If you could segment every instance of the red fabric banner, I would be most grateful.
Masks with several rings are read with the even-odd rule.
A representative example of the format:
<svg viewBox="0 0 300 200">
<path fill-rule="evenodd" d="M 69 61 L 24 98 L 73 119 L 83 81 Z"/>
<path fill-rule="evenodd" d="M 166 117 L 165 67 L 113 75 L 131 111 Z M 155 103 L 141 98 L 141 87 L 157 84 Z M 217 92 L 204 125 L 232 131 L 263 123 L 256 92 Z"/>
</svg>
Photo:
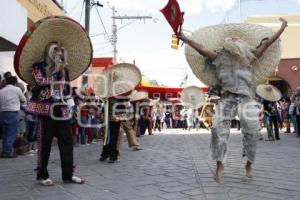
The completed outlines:
<svg viewBox="0 0 300 200">
<path fill-rule="evenodd" d="M 175 34 L 177 35 L 180 27 L 182 25 L 183 21 L 183 16 L 184 12 L 181 12 L 180 9 L 178 2 L 175 0 L 169 0 L 168 4 L 162 9 L 160 10 L 163 14 L 168 22 L 172 28 Z"/>
</svg>

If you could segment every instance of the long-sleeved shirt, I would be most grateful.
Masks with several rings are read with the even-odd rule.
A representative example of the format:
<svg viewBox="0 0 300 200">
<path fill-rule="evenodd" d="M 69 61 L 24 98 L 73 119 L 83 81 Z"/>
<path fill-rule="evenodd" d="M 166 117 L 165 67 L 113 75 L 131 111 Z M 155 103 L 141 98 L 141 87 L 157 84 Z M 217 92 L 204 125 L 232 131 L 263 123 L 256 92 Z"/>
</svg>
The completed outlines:
<svg viewBox="0 0 300 200">
<path fill-rule="evenodd" d="M 46 101 L 50 102 L 57 101 L 62 98 L 65 97 L 70 94 L 69 78 L 69 74 L 67 69 L 65 69 L 65 77 L 63 77 L 61 72 L 57 72 L 53 73 L 52 74 L 51 76 L 47 76 L 46 72 L 44 72 L 46 67 L 47 67 L 45 63 L 37 63 L 33 65 L 32 72 L 33 77 L 38 87 L 35 91 L 33 96 L 33 100 L 42 101 Z M 52 86 L 50 85 L 53 84 Z"/>
<path fill-rule="evenodd" d="M 31 100 L 28 105 L 26 111 L 33 114 L 45 116 L 66 117 L 69 113 L 67 103 L 68 96 L 70 96 L 70 89 L 68 71 L 67 69 L 64 69 L 64 73 L 58 72 L 54 72 L 50 75 L 47 75 L 46 70 L 46 63 L 42 62 L 43 63 L 35 63 L 32 68 L 32 74 L 36 84 L 32 92 L 32 96 Z M 54 103 L 56 106 L 51 107 Z"/>
<path fill-rule="evenodd" d="M 21 103 L 25 103 L 26 101 L 26 99 L 20 88 L 17 87 L 9 84 L 0 90 L 0 112 L 13 111 L 19 111 L 20 109 Z"/>
</svg>

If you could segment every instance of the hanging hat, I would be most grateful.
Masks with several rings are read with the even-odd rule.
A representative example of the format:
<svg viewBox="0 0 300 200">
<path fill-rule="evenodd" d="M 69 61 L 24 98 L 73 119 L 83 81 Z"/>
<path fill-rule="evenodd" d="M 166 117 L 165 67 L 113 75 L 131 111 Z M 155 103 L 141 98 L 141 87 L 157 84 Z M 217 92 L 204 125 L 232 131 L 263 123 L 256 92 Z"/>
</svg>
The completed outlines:
<svg viewBox="0 0 300 200">
<path fill-rule="evenodd" d="M 276 102 L 274 101 L 279 101 L 281 99 L 282 95 L 279 89 L 272 85 L 268 84 L 261 84 L 256 87 L 256 94 L 263 99 L 269 101 Z"/>
<path fill-rule="evenodd" d="M 24 34 L 16 51 L 14 58 L 14 66 L 16 72 L 21 79 L 31 85 L 35 84 L 31 71 L 33 64 L 45 61 L 44 60 L 45 50 L 48 44 L 52 42 L 60 42 L 67 52 L 68 56 L 67 60 L 70 80 L 74 80 L 88 68 L 91 62 L 93 52 L 90 39 L 84 28 L 77 22 L 70 18 L 62 16 L 53 16 L 42 19 L 35 23 L 31 29 Z"/>
<path fill-rule="evenodd" d="M 220 25 L 210 26 L 199 29 L 192 34 L 191 39 L 197 42 L 202 44 L 206 48 L 215 51 L 221 50 L 226 37 L 238 37 L 242 40 L 246 42 L 251 46 L 255 48 L 259 45 L 262 39 L 268 37 L 272 36 L 272 29 L 264 26 L 252 24 L 222 24 Z M 263 54 L 258 60 L 253 62 L 253 66 L 254 72 L 252 78 L 252 82 L 255 86 L 261 83 L 273 73 L 279 62 L 281 54 L 280 41 L 276 40 Z M 187 61 L 196 77 L 200 80 L 205 84 L 209 86 L 213 86 L 218 83 L 216 75 L 213 70 L 205 69 L 205 62 L 206 58 L 199 54 L 198 52 L 188 45 L 186 45 L 185 49 L 185 53 Z"/>
<path fill-rule="evenodd" d="M 140 70 L 135 65 L 127 63 L 120 63 L 108 68 L 101 74 L 96 76 L 95 81 L 95 94 L 103 98 L 107 98 L 125 95 L 130 92 L 134 90 L 136 86 L 140 83 L 142 75 L 141 74 Z"/>
<path fill-rule="evenodd" d="M 148 99 L 148 92 L 146 91 L 135 91 L 137 90 L 133 91 L 131 95 L 130 102 L 135 102 L 143 100 Z"/>
<path fill-rule="evenodd" d="M 185 88 L 184 88 L 181 94 L 181 101 L 184 105 L 189 107 L 198 108 L 202 106 L 205 102 L 205 94 L 203 93 L 201 88 L 196 86 L 190 86 Z"/>
</svg>

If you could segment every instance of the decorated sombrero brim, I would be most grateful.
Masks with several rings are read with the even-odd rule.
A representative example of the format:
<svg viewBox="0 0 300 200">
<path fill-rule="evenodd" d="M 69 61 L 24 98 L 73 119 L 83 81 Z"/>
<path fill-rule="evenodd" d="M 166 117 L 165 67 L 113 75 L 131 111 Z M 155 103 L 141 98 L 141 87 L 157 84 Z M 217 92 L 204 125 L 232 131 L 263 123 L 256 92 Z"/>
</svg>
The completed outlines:
<svg viewBox="0 0 300 200">
<path fill-rule="evenodd" d="M 149 94 L 148 93 L 147 91 L 136 91 L 136 90 L 132 92 L 130 100 L 131 102 L 135 102 L 144 100 L 148 99 Z"/>
<path fill-rule="evenodd" d="M 200 108 L 205 102 L 205 95 L 201 88 L 196 86 L 191 86 L 184 88 L 181 94 L 181 101 L 183 105 L 188 107 L 195 108 Z"/>
<path fill-rule="evenodd" d="M 95 81 L 94 86 L 95 94 L 103 98 L 107 98 L 116 97 L 121 95 L 125 95 L 134 90 L 136 86 L 140 83 L 142 75 L 138 67 L 132 64 L 126 63 L 121 63 L 113 66 L 104 70 L 102 74 L 95 76 Z"/>
<path fill-rule="evenodd" d="M 282 98 L 282 95 L 279 89 L 272 85 L 268 84 L 261 84 L 256 87 L 256 94 L 261 98 L 265 100 L 273 102 L 278 101 Z"/>
<path fill-rule="evenodd" d="M 67 52 L 68 56 L 67 60 L 70 80 L 74 80 L 88 68 L 91 62 L 93 52 L 90 39 L 84 28 L 77 22 L 70 18 L 62 16 L 52 16 L 40 20 L 33 25 L 24 35 L 19 44 L 14 57 L 14 66 L 16 72 L 21 79 L 29 84 L 34 85 L 35 83 L 31 73 L 32 66 L 36 63 L 42 62 L 44 61 L 45 49 L 48 44 L 52 42 L 60 42 Z"/>
<path fill-rule="evenodd" d="M 204 45 L 204 47 L 213 51 L 217 51 L 221 50 L 226 37 L 238 37 L 246 42 L 254 48 L 258 46 L 263 38 L 270 37 L 272 34 L 272 29 L 264 26 L 252 24 L 223 24 L 219 25 L 205 27 L 201 28 L 196 31 L 191 35 L 191 39 L 195 41 Z M 281 41 L 277 40 L 268 48 L 258 60 L 253 62 L 254 73 L 252 78 L 252 82 L 255 86 L 261 83 L 273 73 L 275 69 L 279 62 L 281 54 L 280 42 Z M 209 86 L 213 86 L 217 84 L 217 79 L 216 75 L 213 70 L 207 70 L 205 67 L 205 61 L 207 60 L 191 47 L 187 44 L 185 48 L 185 53 L 187 61 L 193 72 L 200 81 Z"/>
</svg>

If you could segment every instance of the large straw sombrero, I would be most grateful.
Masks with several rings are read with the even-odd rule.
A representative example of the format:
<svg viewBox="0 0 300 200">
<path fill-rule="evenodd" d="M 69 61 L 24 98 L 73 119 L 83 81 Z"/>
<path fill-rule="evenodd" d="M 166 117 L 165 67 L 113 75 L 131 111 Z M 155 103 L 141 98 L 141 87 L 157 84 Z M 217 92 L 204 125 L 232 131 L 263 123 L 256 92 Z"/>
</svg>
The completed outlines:
<svg viewBox="0 0 300 200">
<path fill-rule="evenodd" d="M 101 74 L 96 76 L 95 81 L 95 94 L 103 98 L 107 98 L 114 97 L 122 95 L 125 95 L 134 90 L 136 86 L 140 83 L 142 75 L 141 74 L 140 70 L 135 65 L 127 63 L 120 63 L 108 68 Z"/>
<path fill-rule="evenodd" d="M 144 100 L 148 99 L 148 92 L 146 91 L 135 91 L 137 90 L 133 91 L 131 95 L 130 102 L 135 102 Z"/>
<path fill-rule="evenodd" d="M 271 102 L 279 101 L 281 99 L 282 95 L 279 89 L 272 85 L 268 84 L 261 84 L 256 87 L 256 93 L 259 97 L 268 101 L 273 101 Z"/>
<path fill-rule="evenodd" d="M 21 79 L 29 84 L 34 85 L 35 83 L 31 73 L 32 64 L 36 63 L 43 62 L 45 49 L 48 44 L 52 42 L 60 42 L 66 50 L 68 55 L 67 64 L 68 62 L 69 76 L 70 80 L 74 80 L 88 68 L 92 59 L 93 50 L 90 39 L 84 28 L 77 22 L 70 18 L 61 16 L 53 16 L 42 19 L 35 23 L 31 29 L 24 34 L 19 44 L 14 57 L 14 66 L 16 72 Z"/>
<path fill-rule="evenodd" d="M 205 95 L 201 88 L 196 86 L 191 86 L 184 88 L 181 94 L 181 101 L 185 106 L 195 108 L 195 109 L 201 107 L 205 102 Z"/>
<path fill-rule="evenodd" d="M 208 49 L 217 51 L 221 49 L 226 37 L 231 37 L 235 36 L 245 41 L 251 46 L 255 48 L 259 45 L 261 40 L 272 35 L 272 29 L 264 26 L 251 24 L 221 24 L 223 25 L 218 25 L 201 28 L 196 31 L 191 35 L 191 39 L 195 41 L 204 45 Z M 259 84 L 272 74 L 279 62 L 281 54 L 280 41 L 278 40 L 270 46 L 258 60 L 253 63 L 254 73 L 252 78 L 252 82 L 255 86 Z M 213 86 L 217 84 L 217 79 L 215 73 L 211 70 L 205 69 L 205 58 L 188 45 L 186 45 L 185 50 L 186 59 L 195 75 L 199 79 L 205 84 L 209 86 Z"/>
</svg>

